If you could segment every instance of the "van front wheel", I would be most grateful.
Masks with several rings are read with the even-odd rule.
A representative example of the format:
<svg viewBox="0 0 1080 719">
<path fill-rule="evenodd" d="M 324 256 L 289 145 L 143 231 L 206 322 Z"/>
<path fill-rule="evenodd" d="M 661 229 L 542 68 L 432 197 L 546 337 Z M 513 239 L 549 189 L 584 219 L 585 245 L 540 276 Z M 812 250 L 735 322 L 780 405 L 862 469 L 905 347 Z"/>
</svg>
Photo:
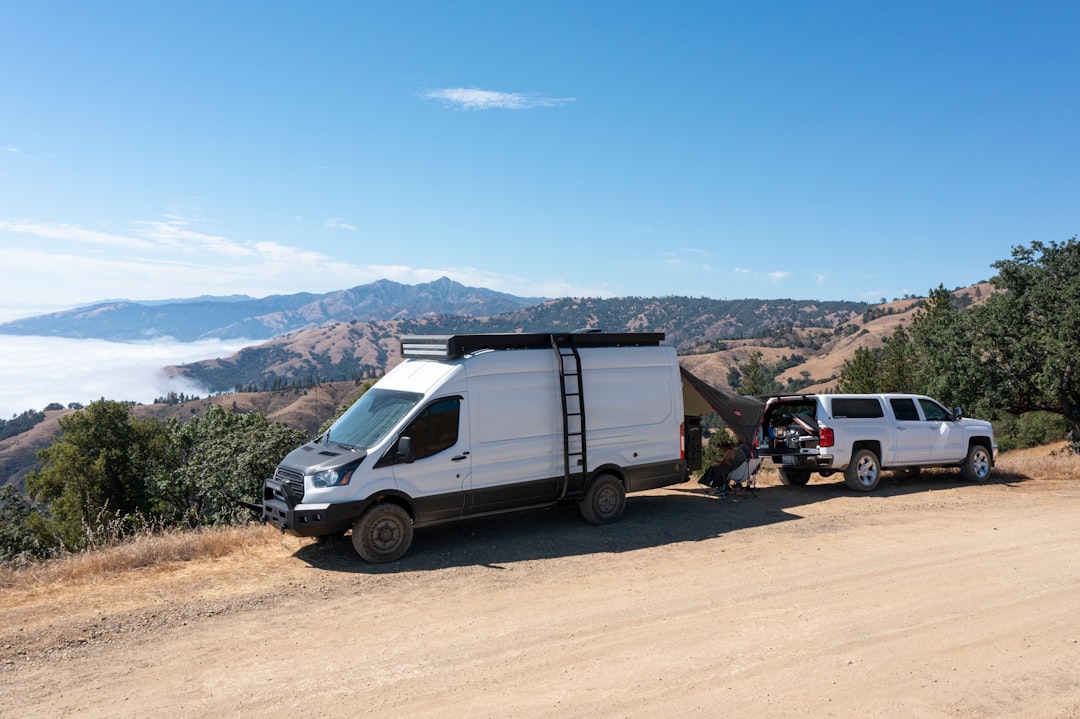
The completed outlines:
<svg viewBox="0 0 1080 719">
<path fill-rule="evenodd" d="M 579 504 L 579 508 L 582 515 L 589 523 L 600 525 L 615 522 L 621 517 L 625 507 L 625 489 L 621 481 L 615 476 L 608 474 L 602 474 L 594 479 Z"/>
<path fill-rule="evenodd" d="M 357 554 L 366 561 L 374 563 L 382 563 L 394 561 L 403 556 L 411 545 L 413 534 L 413 526 L 411 518 L 401 506 L 387 502 L 382 502 L 372 506 L 354 523 L 352 534 L 352 544 Z"/>
</svg>

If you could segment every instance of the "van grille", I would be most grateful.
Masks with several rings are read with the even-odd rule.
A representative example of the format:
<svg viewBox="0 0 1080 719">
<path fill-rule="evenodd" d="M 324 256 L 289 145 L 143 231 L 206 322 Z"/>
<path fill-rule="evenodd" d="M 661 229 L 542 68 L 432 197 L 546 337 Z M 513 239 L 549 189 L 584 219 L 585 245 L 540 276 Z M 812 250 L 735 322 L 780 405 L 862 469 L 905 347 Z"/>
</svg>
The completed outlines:
<svg viewBox="0 0 1080 719">
<path fill-rule="evenodd" d="M 297 471 L 285 468 L 279 466 L 276 471 L 274 477 L 279 483 L 288 485 L 290 492 L 298 503 L 303 500 L 304 492 L 304 486 L 303 475 Z"/>
</svg>

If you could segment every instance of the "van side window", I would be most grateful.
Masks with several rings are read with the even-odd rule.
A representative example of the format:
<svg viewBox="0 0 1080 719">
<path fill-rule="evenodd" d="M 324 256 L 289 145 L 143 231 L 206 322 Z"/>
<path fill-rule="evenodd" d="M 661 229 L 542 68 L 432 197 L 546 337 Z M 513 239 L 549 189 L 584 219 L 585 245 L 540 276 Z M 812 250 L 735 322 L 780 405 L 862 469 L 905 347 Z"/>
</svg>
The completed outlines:
<svg viewBox="0 0 1080 719">
<path fill-rule="evenodd" d="M 920 419 L 913 400 L 909 398 L 893 398 L 889 400 L 897 420 L 906 421 L 919 421 Z"/>
<path fill-rule="evenodd" d="M 837 418 L 879 418 L 884 417 L 882 406 L 877 398 L 835 398 L 832 402 L 832 417 Z"/>
<path fill-rule="evenodd" d="M 940 405 L 935 402 L 925 399 L 920 399 L 919 403 L 923 410 L 923 413 L 927 421 L 952 421 L 952 415 Z"/>
<path fill-rule="evenodd" d="M 438 453 L 455 445 L 458 439 L 460 408 L 460 399 L 455 397 L 439 400 L 433 403 L 420 413 L 408 426 L 402 434 L 411 438 L 414 457 L 418 460 Z"/>
</svg>

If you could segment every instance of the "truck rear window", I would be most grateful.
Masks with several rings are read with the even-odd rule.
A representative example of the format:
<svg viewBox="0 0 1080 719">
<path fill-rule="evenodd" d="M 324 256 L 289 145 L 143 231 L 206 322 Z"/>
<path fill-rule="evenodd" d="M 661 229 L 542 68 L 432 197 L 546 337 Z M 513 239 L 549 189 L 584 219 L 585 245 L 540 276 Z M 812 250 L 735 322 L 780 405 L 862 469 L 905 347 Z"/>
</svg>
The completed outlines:
<svg viewBox="0 0 1080 719">
<path fill-rule="evenodd" d="M 884 417 L 883 409 L 880 402 L 877 398 L 833 398 L 832 403 L 832 417 L 837 418 L 879 418 Z"/>
</svg>

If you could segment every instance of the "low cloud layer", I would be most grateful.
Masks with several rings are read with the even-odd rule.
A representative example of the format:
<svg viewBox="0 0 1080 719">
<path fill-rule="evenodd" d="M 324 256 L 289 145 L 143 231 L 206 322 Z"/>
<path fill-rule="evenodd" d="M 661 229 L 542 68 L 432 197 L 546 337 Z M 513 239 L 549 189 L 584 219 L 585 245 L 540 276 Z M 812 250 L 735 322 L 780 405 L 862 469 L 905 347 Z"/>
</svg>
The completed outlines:
<svg viewBox="0 0 1080 719">
<path fill-rule="evenodd" d="M 117 343 L 98 340 L 78 340 L 61 338 L 0 335 L 0 375 L 5 379 L 0 385 L 0 418 L 8 419 L 29 409 L 41 410 L 53 401 L 65 405 L 74 402 L 85 404 L 100 398 L 148 403 L 171 392 L 207 396 L 205 389 L 183 379 L 166 377 L 162 368 L 168 365 L 226 356 L 254 343 L 249 340 L 220 341 L 216 340 L 187 343 L 168 341 L 141 343 Z"/>
</svg>

